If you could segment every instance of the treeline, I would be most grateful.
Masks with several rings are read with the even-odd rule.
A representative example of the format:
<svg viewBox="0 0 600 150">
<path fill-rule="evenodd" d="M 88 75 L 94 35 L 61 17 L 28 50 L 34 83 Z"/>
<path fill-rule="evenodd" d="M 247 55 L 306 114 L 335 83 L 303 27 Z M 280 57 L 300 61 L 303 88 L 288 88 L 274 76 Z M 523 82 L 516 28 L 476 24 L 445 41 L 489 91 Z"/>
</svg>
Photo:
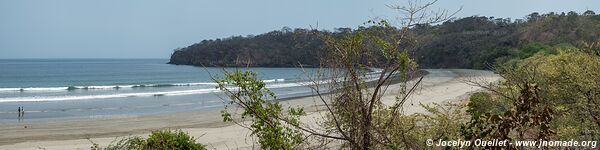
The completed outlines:
<svg viewBox="0 0 600 150">
<path fill-rule="evenodd" d="M 470 17 L 444 23 L 440 25 L 430 27 L 427 26 L 416 29 L 423 30 L 418 38 L 422 45 L 418 46 L 416 52 L 416 58 L 421 66 L 429 68 L 470 68 L 485 69 L 498 61 L 503 61 L 515 58 L 525 58 L 531 55 L 531 52 L 523 51 L 528 49 L 523 47 L 534 47 L 540 44 L 554 45 L 564 43 L 573 45 L 577 45 L 581 42 L 592 42 L 597 40 L 600 36 L 600 15 L 595 15 L 594 11 L 587 11 L 581 15 L 574 12 L 564 13 L 559 14 L 555 13 L 543 14 L 533 13 L 529 15 L 523 20 L 516 20 L 488 17 Z"/>
<path fill-rule="evenodd" d="M 529 14 L 523 19 L 514 20 L 501 18 L 474 16 L 449 21 L 436 25 L 421 25 L 411 28 L 411 38 L 414 43 L 409 43 L 408 49 L 422 68 L 468 68 L 485 69 L 499 61 L 503 62 L 515 58 L 525 58 L 532 53 L 521 50 L 542 45 L 554 45 L 563 43 L 577 45 L 583 42 L 596 41 L 600 36 L 600 15 L 596 15 L 592 10 L 580 14 L 575 12 L 542 14 L 536 13 Z M 283 29 L 254 36 L 236 36 L 224 39 L 206 40 L 184 48 L 176 49 L 171 57 L 170 64 L 205 66 L 251 66 L 274 67 L 291 67 L 300 65 L 318 67 L 326 54 L 326 44 L 323 40 L 323 36 L 330 36 L 338 39 L 347 33 L 369 30 L 383 30 L 379 27 L 359 27 L 358 29 L 340 28 L 333 31 L 324 31 L 301 29 L 292 29 L 285 27 Z M 387 30 L 382 36 L 395 35 L 398 29 Z"/>
<path fill-rule="evenodd" d="M 324 42 L 315 35 L 321 33 L 322 31 L 302 29 L 291 29 L 286 27 L 281 30 L 273 31 L 263 34 L 254 36 L 250 35 L 245 37 L 237 36 L 223 39 L 209 40 L 204 40 L 199 43 L 183 48 L 175 50 L 171 57 L 170 64 L 176 64 L 202 66 L 244 66 L 281 67 L 289 67 L 298 66 L 298 63 L 309 66 L 319 66 L 319 60 L 323 54 L 325 47 Z"/>
</svg>

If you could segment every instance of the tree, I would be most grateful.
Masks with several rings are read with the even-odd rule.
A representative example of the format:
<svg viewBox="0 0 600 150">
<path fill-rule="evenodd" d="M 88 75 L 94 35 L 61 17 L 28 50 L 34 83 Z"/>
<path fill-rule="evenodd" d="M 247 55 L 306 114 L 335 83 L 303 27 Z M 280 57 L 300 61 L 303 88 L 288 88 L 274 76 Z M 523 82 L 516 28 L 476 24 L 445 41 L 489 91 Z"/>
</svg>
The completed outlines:
<svg viewBox="0 0 600 150">
<path fill-rule="evenodd" d="M 511 51 L 520 49 L 534 43 L 553 45 L 564 43 L 576 45 L 581 41 L 596 41 L 600 36 L 600 15 L 591 15 L 592 12 L 578 14 L 574 12 L 569 12 L 562 16 L 552 13 L 543 14 L 533 13 L 527 16 L 527 21 L 517 20 L 513 21 L 509 18 L 498 18 L 482 16 L 473 16 L 450 20 L 435 25 L 425 24 L 416 24 L 409 28 L 413 41 L 421 41 L 414 44 L 416 50 L 408 54 L 423 68 L 463 68 L 488 69 L 496 63 L 497 59 L 512 59 Z M 301 64 L 306 67 L 320 67 L 320 58 L 325 56 L 327 52 L 325 41 L 318 35 L 329 35 L 339 40 L 347 34 L 358 32 L 384 30 L 376 35 L 385 38 L 391 38 L 402 30 L 394 26 L 384 29 L 379 26 L 361 26 L 356 29 L 346 28 L 338 28 L 332 32 L 306 29 L 295 29 L 285 28 L 256 36 L 240 37 L 232 37 L 219 40 L 206 40 L 178 50 L 173 53 L 169 63 L 174 64 L 205 66 L 233 66 L 242 67 L 249 66 L 272 67 L 295 67 Z M 378 51 L 378 47 L 374 43 L 364 48 L 374 51 Z"/>
<path fill-rule="evenodd" d="M 353 149 L 370 149 L 412 147 L 412 141 L 398 140 L 402 126 L 401 120 L 406 118 L 400 110 L 410 94 L 418 84 L 411 85 L 407 83 L 416 75 L 416 63 L 410 58 L 409 53 L 414 47 L 414 40 L 409 33 L 414 26 L 443 22 L 455 15 L 446 11 L 432 13 L 427 9 L 437 1 L 422 3 L 418 0 L 410 0 L 407 7 L 390 6 L 390 8 L 403 12 L 402 27 L 396 32 L 390 32 L 397 30 L 385 20 L 374 20 L 368 21 L 375 26 L 365 30 L 341 34 L 339 38 L 330 34 L 318 34 L 323 40 L 327 47 L 327 57 L 321 62 L 323 67 L 328 70 L 326 75 L 315 77 L 313 81 L 312 88 L 326 108 L 326 119 L 325 132 L 308 128 L 296 119 L 300 114 L 297 109 L 290 109 L 287 114 L 282 114 L 279 105 L 268 100 L 274 98 L 273 94 L 264 89 L 264 83 L 256 81 L 255 74 L 247 72 L 239 72 L 227 75 L 226 80 L 219 80 L 219 88 L 228 94 L 233 103 L 243 108 L 242 117 L 251 117 L 253 122 L 250 128 L 258 137 L 262 148 L 289 149 L 299 144 L 298 130 L 310 137 L 342 141 L 344 146 Z M 384 105 L 382 98 L 391 82 L 400 82 L 403 87 L 410 85 L 410 89 L 403 88 L 399 91 L 396 99 L 390 105 Z M 372 81 L 370 77 L 371 73 L 367 70 L 371 67 L 377 67 L 382 69 Z M 223 116 L 226 121 L 231 121 L 231 114 L 224 112 Z M 330 92 L 326 94 L 321 92 L 323 87 L 327 87 Z M 375 49 L 369 49 L 372 45 Z"/>
<path fill-rule="evenodd" d="M 402 25 L 397 32 L 388 32 L 395 29 L 385 20 L 372 20 L 368 22 L 373 24 L 377 27 L 345 35 L 341 39 L 337 39 L 325 36 L 325 42 L 328 47 L 328 56 L 324 63 L 324 67 L 331 69 L 325 80 L 329 81 L 326 86 L 337 91 L 325 96 L 319 92 L 321 84 L 316 83 L 321 79 L 315 81 L 314 90 L 327 108 L 329 129 L 340 136 L 341 140 L 345 141 L 347 146 L 354 149 L 372 149 L 398 147 L 408 147 L 407 141 L 396 141 L 392 131 L 400 127 L 393 123 L 403 116 L 400 110 L 407 99 L 409 94 L 413 91 L 416 84 L 410 89 L 401 89 L 398 93 L 396 100 L 386 105 L 382 98 L 390 84 L 394 81 L 400 82 L 405 88 L 416 72 L 416 63 L 409 56 L 410 51 L 414 49 L 414 39 L 409 32 L 417 25 L 437 23 L 448 20 L 453 14 L 446 11 L 430 14 L 428 8 L 436 2 L 409 1 L 408 6 L 388 6 L 392 9 L 402 12 L 405 16 L 400 20 Z M 374 66 L 382 69 L 373 80 L 370 79 L 368 69 Z M 371 51 L 368 46 L 372 46 L 376 49 Z"/>
<path fill-rule="evenodd" d="M 595 15 L 595 12 L 591 10 L 588 10 L 584 12 L 583 15 L 586 16 L 591 16 Z"/>
<path fill-rule="evenodd" d="M 499 101 L 512 108 L 501 113 L 488 113 L 489 110 L 476 111 L 480 114 L 472 114 L 472 119 L 461 128 L 466 139 L 476 139 L 481 138 L 542 140 L 563 139 L 588 140 L 595 140 L 599 138 L 600 124 L 598 115 L 600 108 L 600 64 L 600 57 L 589 50 L 583 50 L 570 46 L 553 46 L 558 52 L 553 54 L 539 52 L 530 57 L 508 62 L 497 67 L 496 71 L 506 80 L 498 85 L 485 85 L 473 83 L 491 91 L 493 96 L 482 98 L 488 101 Z M 471 99 L 477 99 L 477 95 L 473 95 Z"/>
<path fill-rule="evenodd" d="M 272 101 L 277 98 L 272 92 L 265 88 L 265 83 L 257 79 L 256 73 L 248 71 L 242 72 L 238 70 L 236 72 L 225 72 L 225 79 L 217 80 L 218 88 L 224 91 L 230 98 L 230 104 L 234 104 L 243 108 L 241 115 L 242 118 L 250 117 L 253 123 L 249 126 L 243 126 L 252 130 L 252 134 L 258 137 L 258 141 L 262 149 L 292 149 L 302 143 L 303 138 L 299 128 L 299 121 L 298 117 L 304 114 L 303 109 L 290 108 L 286 114 L 283 114 L 282 106 L 278 103 Z M 234 119 L 227 108 L 221 112 L 224 122 L 235 122 L 239 125 L 242 125 Z M 234 85 L 237 89 L 227 88 Z"/>
<path fill-rule="evenodd" d="M 527 20 L 530 21 L 536 21 L 541 17 L 539 13 L 537 12 L 533 12 L 535 13 L 532 13 L 527 16 Z"/>
</svg>

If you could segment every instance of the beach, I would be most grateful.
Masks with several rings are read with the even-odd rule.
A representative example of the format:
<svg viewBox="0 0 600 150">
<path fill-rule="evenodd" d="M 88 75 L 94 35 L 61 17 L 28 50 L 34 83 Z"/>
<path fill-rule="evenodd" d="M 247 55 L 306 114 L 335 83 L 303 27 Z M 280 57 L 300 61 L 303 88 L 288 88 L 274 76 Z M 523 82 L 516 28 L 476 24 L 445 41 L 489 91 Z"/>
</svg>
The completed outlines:
<svg viewBox="0 0 600 150">
<path fill-rule="evenodd" d="M 255 146 L 249 130 L 231 123 L 223 123 L 220 113 L 221 107 L 216 107 L 190 112 L 181 112 L 151 115 L 122 115 L 102 116 L 68 120 L 52 120 L 36 122 L 5 123 L 0 125 L 0 149 L 89 149 L 92 145 L 91 141 L 105 147 L 119 137 L 136 136 L 147 136 L 152 130 L 165 129 L 180 129 L 187 132 L 191 135 L 198 138 L 198 142 L 206 145 L 210 149 L 251 149 Z M 424 76 L 421 84 L 409 98 L 403 109 L 406 114 L 419 113 L 427 113 L 424 109 L 420 107 L 419 103 L 425 104 L 451 102 L 460 103 L 472 93 L 482 89 L 468 84 L 467 80 L 483 82 L 495 82 L 499 80 L 499 76 L 489 71 L 458 69 L 425 69 L 429 73 Z M 324 112 L 319 110 L 322 103 L 316 96 L 306 96 L 280 101 L 284 107 L 293 106 L 304 107 L 308 114 L 300 119 L 308 126 L 316 126 Z M 388 86 L 387 93 L 383 97 L 384 104 L 392 104 L 395 98 L 395 93 L 400 87 L 399 83 Z"/>
</svg>

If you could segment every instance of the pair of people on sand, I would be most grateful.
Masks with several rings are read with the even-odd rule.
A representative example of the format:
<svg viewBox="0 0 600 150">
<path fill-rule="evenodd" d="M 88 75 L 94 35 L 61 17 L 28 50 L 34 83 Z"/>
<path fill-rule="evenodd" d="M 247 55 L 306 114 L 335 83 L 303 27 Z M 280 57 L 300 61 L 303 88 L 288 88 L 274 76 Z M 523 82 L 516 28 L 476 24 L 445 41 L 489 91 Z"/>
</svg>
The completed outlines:
<svg viewBox="0 0 600 150">
<path fill-rule="evenodd" d="M 20 120 L 22 117 L 23 117 L 25 112 L 23 107 L 21 106 L 22 107 L 18 107 L 18 116 Z"/>
</svg>

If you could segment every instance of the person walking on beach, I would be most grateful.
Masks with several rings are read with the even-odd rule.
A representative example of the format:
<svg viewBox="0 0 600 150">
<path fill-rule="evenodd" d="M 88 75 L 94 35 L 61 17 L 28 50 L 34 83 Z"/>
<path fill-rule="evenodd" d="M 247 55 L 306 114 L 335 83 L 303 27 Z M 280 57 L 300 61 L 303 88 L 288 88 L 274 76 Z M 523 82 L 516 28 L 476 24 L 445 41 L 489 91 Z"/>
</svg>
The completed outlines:
<svg viewBox="0 0 600 150">
<path fill-rule="evenodd" d="M 21 107 L 18 107 L 18 119 L 20 122 L 21 118 L 22 111 Z"/>
</svg>

